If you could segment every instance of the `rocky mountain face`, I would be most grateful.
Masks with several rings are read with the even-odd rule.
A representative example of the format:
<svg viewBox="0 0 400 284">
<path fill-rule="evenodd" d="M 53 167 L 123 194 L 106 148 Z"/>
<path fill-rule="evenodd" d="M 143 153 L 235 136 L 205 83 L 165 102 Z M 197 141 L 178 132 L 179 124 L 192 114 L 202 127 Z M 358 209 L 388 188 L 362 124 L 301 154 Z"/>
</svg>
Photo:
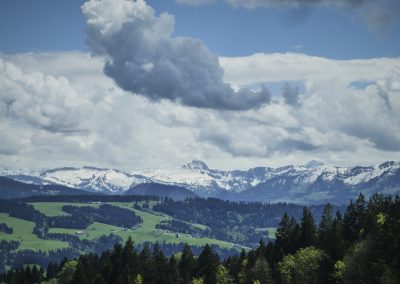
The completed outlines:
<svg viewBox="0 0 400 284">
<path fill-rule="evenodd" d="M 314 161 L 302 166 L 286 166 L 277 168 L 259 167 L 243 170 L 224 171 L 210 168 L 202 161 L 195 160 L 179 168 L 155 169 L 141 170 L 128 173 L 112 169 L 104 169 L 91 167 L 75 168 L 58 168 L 38 172 L 26 170 L 0 170 L 0 175 L 8 177 L 22 182 L 36 184 L 56 184 L 87 191 L 108 194 L 126 194 L 134 192 L 134 188 L 139 185 L 148 184 L 145 189 L 150 192 L 159 192 L 161 188 L 165 190 L 181 188 L 187 189 L 198 196 L 207 197 L 214 197 L 233 200 L 272 202 L 289 202 L 311 204 L 330 202 L 337 204 L 343 204 L 354 198 L 361 192 L 367 196 L 377 192 L 388 194 L 400 194 L 400 162 L 386 162 L 380 165 L 365 167 L 338 167 L 326 166 L 318 162 Z M 173 186 L 158 187 L 157 184 Z M 150 185 L 157 188 L 152 189 Z"/>
</svg>

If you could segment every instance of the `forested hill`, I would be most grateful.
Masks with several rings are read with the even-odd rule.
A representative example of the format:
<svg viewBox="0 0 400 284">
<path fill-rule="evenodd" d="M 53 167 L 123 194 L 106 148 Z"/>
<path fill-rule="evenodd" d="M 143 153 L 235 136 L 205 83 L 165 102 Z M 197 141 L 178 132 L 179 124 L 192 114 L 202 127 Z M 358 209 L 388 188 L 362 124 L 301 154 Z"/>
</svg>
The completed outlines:
<svg viewBox="0 0 400 284">
<path fill-rule="evenodd" d="M 334 211 L 331 205 L 327 204 L 317 225 L 309 208 L 303 208 L 302 216 L 299 222 L 288 214 L 284 214 L 277 229 L 276 240 L 267 243 L 261 242 L 257 248 L 228 258 L 222 261 L 210 246 L 206 245 L 198 257 L 194 256 L 190 247 L 185 245 L 180 254 L 167 257 L 157 244 L 152 250 L 147 245 L 140 250 L 136 249 L 132 240 L 128 239 L 125 245 L 116 244 L 113 249 L 100 255 L 84 254 L 75 260 L 64 260 L 60 264 L 50 263 L 45 274 L 43 269 L 29 267 L 6 273 L 0 277 L 8 283 L 33 283 L 45 280 L 49 283 L 180 283 L 202 283 L 206 284 L 223 283 L 350 283 L 400 283 L 400 242 L 398 237 L 400 233 L 400 198 L 375 195 L 367 202 L 361 194 L 356 201 L 349 204 L 343 214 Z"/>
</svg>

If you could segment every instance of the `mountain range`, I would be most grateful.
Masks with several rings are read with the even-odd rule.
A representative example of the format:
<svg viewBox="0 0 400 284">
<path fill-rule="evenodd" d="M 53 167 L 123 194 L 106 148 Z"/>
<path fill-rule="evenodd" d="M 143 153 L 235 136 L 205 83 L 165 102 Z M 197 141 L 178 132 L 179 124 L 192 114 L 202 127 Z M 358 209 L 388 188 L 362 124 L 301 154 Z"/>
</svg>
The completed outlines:
<svg viewBox="0 0 400 284">
<path fill-rule="evenodd" d="M 236 170 L 228 171 L 209 168 L 203 161 L 195 160 L 179 168 L 151 169 L 126 172 L 113 169 L 90 167 L 75 168 L 69 167 L 50 169 L 40 171 L 28 170 L 15 170 L 0 168 L 0 176 L 26 184 L 46 186 L 51 185 L 59 185 L 69 189 L 67 194 L 71 194 L 71 188 L 89 193 L 106 194 L 119 194 L 158 195 L 181 199 L 189 197 L 211 197 L 239 201 L 282 202 L 288 202 L 306 204 L 316 204 L 328 202 L 339 204 L 343 204 L 356 197 L 360 192 L 367 196 L 377 192 L 388 194 L 400 194 L 400 163 L 392 161 L 373 166 L 340 167 L 328 166 L 316 161 L 311 161 L 305 165 L 297 166 L 291 165 L 277 168 L 265 167 L 257 167 L 246 170 Z M 0 199 L 4 193 L 0 185 Z"/>
</svg>

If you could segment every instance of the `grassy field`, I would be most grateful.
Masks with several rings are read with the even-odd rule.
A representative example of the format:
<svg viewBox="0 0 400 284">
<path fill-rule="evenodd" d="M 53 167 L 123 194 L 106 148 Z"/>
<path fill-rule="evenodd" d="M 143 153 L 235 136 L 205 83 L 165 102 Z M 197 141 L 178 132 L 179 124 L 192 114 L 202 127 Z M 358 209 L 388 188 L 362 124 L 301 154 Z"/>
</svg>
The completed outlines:
<svg viewBox="0 0 400 284">
<path fill-rule="evenodd" d="M 92 224 L 84 230 L 76 229 L 50 228 L 48 233 L 64 233 L 78 236 L 81 238 L 93 240 L 103 235 L 115 234 L 121 237 L 125 240 L 130 236 L 138 244 L 146 242 L 160 242 L 175 243 L 186 242 L 191 245 L 204 246 L 206 243 L 218 245 L 224 248 L 233 248 L 234 244 L 227 242 L 209 238 L 197 238 L 187 234 L 175 233 L 156 229 L 156 225 L 165 220 L 171 220 L 170 216 L 150 210 L 138 210 L 133 208 L 134 202 L 125 203 L 119 202 L 113 202 L 112 205 L 131 210 L 143 219 L 143 223 L 139 225 L 136 229 L 126 229 L 106 224 L 96 222 Z M 33 249 L 50 250 L 67 247 L 69 245 L 65 242 L 40 239 L 32 233 L 35 223 L 10 217 L 6 214 L 0 214 L 0 223 L 5 223 L 14 229 L 14 233 L 10 235 L 0 232 L 0 240 L 17 240 L 21 242 L 20 250 L 27 249 Z M 69 214 L 62 211 L 64 205 L 99 207 L 101 204 L 93 203 L 73 203 L 51 202 L 39 202 L 37 203 L 31 203 L 37 210 L 48 216 L 60 216 Z M 201 224 L 191 224 L 194 226 L 203 229 L 208 227 Z M 155 205 L 151 204 L 150 208 Z"/>
<path fill-rule="evenodd" d="M 52 240 L 45 240 L 40 239 L 35 235 L 32 232 L 35 225 L 33 222 L 27 221 L 21 219 L 10 217 L 8 214 L 0 213 L 0 223 L 6 223 L 9 227 L 13 228 L 13 234 L 7 234 L 0 231 L 0 240 L 4 240 L 9 241 L 14 240 L 20 242 L 19 250 L 29 249 L 38 250 L 53 250 L 61 248 L 65 248 L 69 245 L 65 242 Z"/>
</svg>

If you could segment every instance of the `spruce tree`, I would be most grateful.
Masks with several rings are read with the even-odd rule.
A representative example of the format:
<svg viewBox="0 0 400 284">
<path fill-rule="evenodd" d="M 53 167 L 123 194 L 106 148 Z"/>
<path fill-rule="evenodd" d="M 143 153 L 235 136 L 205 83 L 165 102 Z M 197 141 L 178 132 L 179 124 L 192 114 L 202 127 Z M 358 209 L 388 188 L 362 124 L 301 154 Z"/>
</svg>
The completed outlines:
<svg viewBox="0 0 400 284">
<path fill-rule="evenodd" d="M 134 280 L 135 276 L 139 271 L 138 270 L 138 257 L 131 237 L 129 237 L 125 244 L 125 245 L 122 251 L 122 261 L 124 277 L 123 280 L 127 283 L 133 283 L 135 279 Z"/>
<path fill-rule="evenodd" d="M 343 227 L 345 239 L 348 241 L 348 245 L 360 239 L 365 236 L 365 230 L 364 228 L 366 223 L 367 217 L 366 215 L 367 211 L 367 204 L 364 197 L 361 193 L 354 204 L 353 201 L 351 201 L 345 212 L 343 220 Z"/>
<path fill-rule="evenodd" d="M 204 278 L 204 284 L 214 284 L 216 281 L 216 276 L 217 268 L 219 264 L 219 259 L 218 255 L 214 254 L 211 248 L 208 244 L 206 244 L 203 249 L 199 256 L 198 261 L 198 275 Z"/>
<path fill-rule="evenodd" d="M 316 231 L 316 226 L 311 212 L 308 207 L 304 207 L 303 209 L 303 213 L 301 221 L 300 234 L 300 248 L 302 248 L 315 245 L 317 236 Z"/>
<path fill-rule="evenodd" d="M 150 279 L 152 275 L 152 271 L 150 259 L 151 257 L 151 252 L 148 244 L 146 242 L 143 248 L 139 254 L 139 263 L 140 267 L 141 275 L 143 282 L 148 282 L 148 279 Z"/>
<path fill-rule="evenodd" d="M 167 272 L 166 269 L 166 258 L 163 253 L 159 246 L 158 241 L 153 248 L 153 252 L 151 257 L 152 277 L 153 281 L 154 279 L 154 283 L 166 283 L 167 281 L 166 277 L 165 277 Z"/>
<path fill-rule="evenodd" d="M 333 207 L 329 203 L 324 206 L 323 213 L 322 213 L 319 225 L 318 234 L 318 242 L 321 247 L 323 247 L 326 243 L 330 236 L 332 232 L 333 221 Z"/>
<path fill-rule="evenodd" d="M 167 269 L 167 283 L 170 284 L 179 284 L 181 283 L 180 280 L 178 264 L 175 257 L 173 256 L 171 256 L 168 262 Z"/>
<path fill-rule="evenodd" d="M 276 236 L 276 242 L 277 247 L 281 250 L 283 254 L 294 253 L 297 248 L 299 229 L 298 225 L 296 221 L 293 217 L 289 217 L 287 213 L 285 213 L 282 218 L 277 229 Z"/>
<path fill-rule="evenodd" d="M 194 271 L 196 268 L 196 261 L 194 258 L 194 256 L 190 247 L 187 243 L 185 245 L 182 251 L 181 258 L 179 264 L 179 268 L 180 276 L 182 283 L 189 283 L 193 275 Z"/>
</svg>

